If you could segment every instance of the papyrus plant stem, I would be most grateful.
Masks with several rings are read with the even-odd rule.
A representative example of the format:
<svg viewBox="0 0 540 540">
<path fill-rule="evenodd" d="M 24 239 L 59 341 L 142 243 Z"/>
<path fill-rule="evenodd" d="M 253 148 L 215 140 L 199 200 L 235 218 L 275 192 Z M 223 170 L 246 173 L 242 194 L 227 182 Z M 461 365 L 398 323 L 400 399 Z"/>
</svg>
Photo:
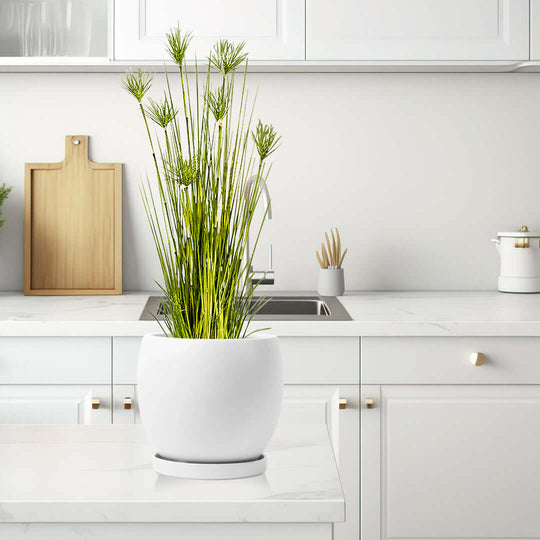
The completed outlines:
<svg viewBox="0 0 540 540">
<path fill-rule="evenodd" d="M 147 96 L 153 79 L 142 72 L 127 74 L 122 84 L 137 100 L 151 148 L 155 169 L 155 178 L 150 177 L 140 189 L 162 272 L 162 281 L 158 283 L 165 297 L 166 311 L 162 327 L 167 335 L 179 338 L 210 339 L 229 339 L 245 337 L 253 312 L 250 307 L 255 287 L 251 283 L 253 250 L 248 261 L 245 255 L 249 232 L 252 224 L 258 241 L 262 224 L 253 224 L 254 213 L 269 171 L 265 164 L 267 157 L 276 149 L 279 139 L 273 127 L 259 122 L 255 131 L 251 130 L 254 103 L 249 101 L 246 88 L 247 54 L 243 52 L 244 44 L 234 45 L 224 39 L 216 43 L 208 59 L 208 69 L 202 75 L 196 66 L 194 80 L 190 83 L 184 59 L 192 37 L 176 28 L 167 35 L 168 51 L 178 68 L 180 109 L 176 107 L 172 75 L 165 73 L 166 81 L 162 100 L 154 101 Z M 235 98 L 235 76 L 241 64 L 244 68 L 239 96 Z M 246 199 L 245 189 L 248 178 L 255 173 L 257 179 Z M 215 87 L 213 81 L 217 76 L 219 83 Z M 152 131 L 150 123 L 156 124 L 156 129 Z M 189 87 L 194 87 L 193 97 Z"/>
</svg>

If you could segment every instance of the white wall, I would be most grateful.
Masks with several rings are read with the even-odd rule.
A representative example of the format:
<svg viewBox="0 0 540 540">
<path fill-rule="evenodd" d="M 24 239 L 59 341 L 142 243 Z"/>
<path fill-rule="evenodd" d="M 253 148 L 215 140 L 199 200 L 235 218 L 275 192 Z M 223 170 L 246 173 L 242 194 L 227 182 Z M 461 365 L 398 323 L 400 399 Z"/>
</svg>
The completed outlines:
<svg viewBox="0 0 540 540">
<path fill-rule="evenodd" d="M 274 207 L 273 238 L 277 289 L 311 290 L 316 286 L 317 267 L 314 252 L 327 228 L 338 225 L 349 252 L 345 264 L 348 289 L 495 289 L 499 258 L 489 239 L 499 230 L 514 229 L 525 223 L 531 229 L 540 227 L 540 74 L 252 74 L 250 85 L 259 88 L 257 115 L 274 124 L 283 136 L 282 148 L 275 154 L 270 184 Z M 22 289 L 23 163 L 63 160 L 65 134 L 90 134 L 92 160 L 124 162 L 124 286 L 126 290 L 155 288 L 152 281 L 160 277 L 138 192 L 138 181 L 151 166 L 143 128 L 133 100 L 120 89 L 120 74 L 0 74 L 0 180 L 16 186 L 3 213 L 8 222 L 0 232 L 0 289 Z"/>
</svg>

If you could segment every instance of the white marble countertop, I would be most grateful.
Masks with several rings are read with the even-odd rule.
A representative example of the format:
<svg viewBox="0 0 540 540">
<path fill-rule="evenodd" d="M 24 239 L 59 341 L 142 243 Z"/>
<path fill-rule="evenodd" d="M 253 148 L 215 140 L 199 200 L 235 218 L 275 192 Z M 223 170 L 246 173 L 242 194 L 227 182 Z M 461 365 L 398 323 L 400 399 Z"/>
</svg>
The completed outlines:
<svg viewBox="0 0 540 540">
<path fill-rule="evenodd" d="M 295 522 L 335 522 L 344 520 L 345 502 L 328 434 L 324 425 L 280 425 L 267 450 L 268 468 L 264 475 L 244 479 L 219 481 L 179 479 L 157 475 L 151 468 L 152 449 L 140 425 L 34 426 L 0 425 L 0 522 Z"/>
<path fill-rule="evenodd" d="M 525 295 L 501 293 L 494 291 L 472 292 L 379 292 L 349 293 L 339 298 L 353 319 L 349 321 L 255 321 L 252 328 L 270 327 L 273 334 L 284 336 L 540 336 L 540 294 Z M 138 321 L 140 315 L 151 292 L 129 292 L 119 296 L 62 296 L 54 297 L 24 296 L 19 292 L 0 293 L 0 336 L 141 336 L 147 333 L 160 331 L 156 321 Z"/>
</svg>

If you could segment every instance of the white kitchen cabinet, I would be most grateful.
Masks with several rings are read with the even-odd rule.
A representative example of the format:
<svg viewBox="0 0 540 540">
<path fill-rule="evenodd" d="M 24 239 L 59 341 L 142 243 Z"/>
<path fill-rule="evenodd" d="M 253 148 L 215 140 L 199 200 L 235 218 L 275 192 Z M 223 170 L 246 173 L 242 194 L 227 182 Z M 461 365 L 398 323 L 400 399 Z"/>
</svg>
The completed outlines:
<svg viewBox="0 0 540 540">
<path fill-rule="evenodd" d="M 280 423 L 303 423 L 318 422 L 325 423 L 329 432 L 334 450 L 346 503 L 346 518 L 344 522 L 334 523 L 334 540 L 358 540 L 360 527 L 359 518 L 360 492 L 359 488 L 360 474 L 359 452 L 360 436 L 359 413 L 359 385 L 286 385 Z M 342 404 L 346 408 L 340 408 L 340 399 Z"/>
<path fill-rule="evenodd" d="M 530 0 L 530 59 L 536 61 L 540 60 L 540 0 Z"/>
<path fill-rule="evenodd" d="M 111 384 L 111 337 L 0 337 L 0 384 Z"/>
<path fill-rule="evenodd" d="M 361 368 L 363 384 L 540 384 L 540 364 L 539 359 L 540 337 L 370 337 L 362 340 L 362 359 Z M 471 362 L 471 355 L 480 352 L 485 355 L 485 362 L 478 367 Z"/>
<path fill-rule="evenodd" d="M 0 385 L 0 424 L 110 424 L 112 420 L 111 403 L 111 392 L 110 385 L 96 385 L 92 386 L 76 385 Z"/>
<path fill-rule="evenodd" d="M 82 61 L 93 59 L 106 59 L 108 50 L 108 18 L 109 0 L 98 0 L 61 2 L 52 0 L 33 1 L 23 0 L 0 0 L 0 59 L 9 59 L 23 63 L 28 60 L 39 59 L 66 62 L 70 59 L 78 58 Z"/>
<path fill-rule="evenodd" d="M 540 477 L 538 458 L 540 454 L 540 386 L 395 385 L 391 386 L 366 386 L 362 388 L 362 539 L 367 540 L 398 538 L 462 539 L 479 538 L 540 538 L 540 518 L 537 494 Z M 365 399 L 374 399 L 373 409 L 366 409 Z"/>
<path fill-rule="evenodd" d="M 540 342 L 537 337 L 373 337 L 362 339 L 361 433 L 361 528 L 363 540 L 376 540 L 393 538 L 474 539 L 540 538 L 540 521 L 536 493 L 540 480 L 538 457 L 540 453 L 540 368 L 538 361 Z M 475 362 L 477 353 L 482 353 L 482 362 Z"/>
<path fill-rule="evenodd" d="M 359 384 L 360 376 L 359 356 L 360 352 L 360 340 L 356 337 L 280 337 L 279 341 L 283 359 L 283 375 L 285 384 Z M 137 384 L 137 366 L 141 337 L 114 337 L 113 342 L 113 384 Z"/>
<path fill-rule="evenodd" d="M 397 2 L 393 0 L 342 0 L 338 2 L 329 2 L 325 0 L 306 0 L 306 60 L 399 61 L 492 61 L 527 60 L 529 56 L 529 0 L 408 0 Z"/>
<path fill-rule="evenodd" d="M 179 23 L 184 31 L 192 31 L 194 38 L 189 53 L 189 59 L 198 58 L 204 61 L 215 41 L 221 38 L 227 38 L 236 42 L 245 41 L 251 60 L 304 60 L 304 26 L 305 7 L 304 0 L 259 0 L 255 2 L 248 0 L 199 0 L 195 2 L 187 0 L 116 0 L 114 8 L 114 60 L 168 60 L 165 50 L 165 34 Z"/>
<path fill-rule="evenodd" d="M 103 337 L 1 337 L 0 342 L 0 423 L 49 424 L 95 424 L 112 423 L 111 395 L 111 338 Z"/>
</svg>

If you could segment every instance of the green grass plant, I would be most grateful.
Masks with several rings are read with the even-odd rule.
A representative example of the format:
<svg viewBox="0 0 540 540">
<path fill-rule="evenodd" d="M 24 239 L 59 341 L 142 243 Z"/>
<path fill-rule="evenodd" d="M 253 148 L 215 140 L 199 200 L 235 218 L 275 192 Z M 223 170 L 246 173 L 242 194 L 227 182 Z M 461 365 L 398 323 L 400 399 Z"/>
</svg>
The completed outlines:
<svg viewBox="0 0 540 540">
<path fill-rule="evenodd" d="M 5 202 L 8 196 L 12 189 L 11 185 L 9 188 L 5 183 L 0 186 L 0 227 L 2 227 L 5 222 L 6 221 L 1 219 L 2 211 L 1 213 L 1 208 Z"/>
<path fill-rule="evenodd" d="M 197 339 L 235 339 L 248 337 L 247 326 L 256 310 L 250 309 L 256 285 L 252 285 L 252 260 L 257 241 L 248 260 L 245 254 L 250 228 L 258 239 L 262 225 L 253 223 L 253 216 L 269 171 L 265 161 L 277 148 L 280 138 L 273 127 L 259 121 L 255 129 L 251 129 L 254 101 L 249 99 L 246 86 L 247 70 L 247 55 L 244 51 L 244 43 L 236 44 L 221 39 L 214 46 L 208 58 L 208 67 L 201 73 L 196 65 L 194 75 L 188 73 L 185 60 L 192 36 L 175 27 L 167 34 L 167 51 L 178 69 L 179 86 L 173 90 L 172 77 L 166 71 L 163 97 L 157 101 L 147 96 L 154 82 L 151 75 L 140 71 L 127 73 L 123 81 L 124 88 L 136 99 L 149 141 L 154 163 L 154 173 L 140 189 L 161 267 L 163 281 L 158 283 L 165 297 L 165 311 L 162 329 L 169 337 Z M 257 177 L 247 197 L 245 193 L 246 182 L 254 173 Z M 259 299 L 254 303 L 260 307 L 265 300 Z"/>
</svg>

